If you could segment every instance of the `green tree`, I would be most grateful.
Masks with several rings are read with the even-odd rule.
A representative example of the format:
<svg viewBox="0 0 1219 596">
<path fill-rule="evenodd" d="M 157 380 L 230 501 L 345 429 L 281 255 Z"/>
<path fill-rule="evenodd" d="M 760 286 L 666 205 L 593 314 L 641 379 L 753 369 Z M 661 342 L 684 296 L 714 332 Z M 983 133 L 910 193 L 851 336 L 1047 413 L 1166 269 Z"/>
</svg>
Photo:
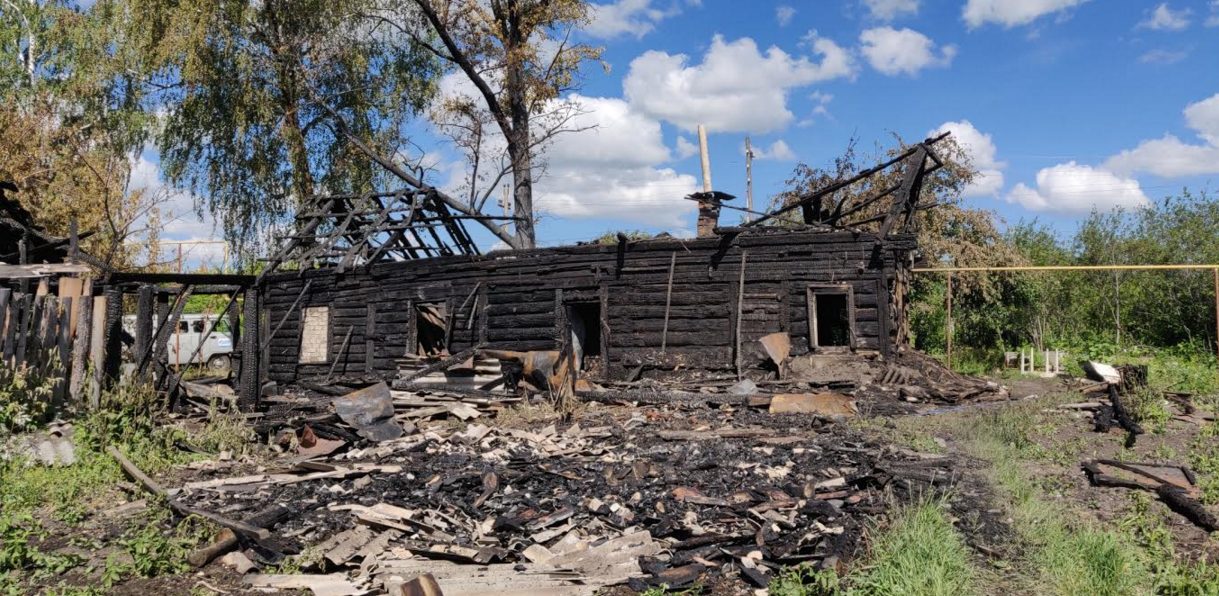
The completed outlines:
<svg viewBox="0 0 1219 596">
<path fill-rule="evenodd" d="M 126 244 L 133 236 L 142 236 L 141 248 L 155 245 L 155 234 L 144 224 L 155 219 L 159 196 L 128 189 L 132 158 L 147 138 L 149 119 L 142 107 L 141 85 L 131 71 L 132 57 L 123 34 L 124 14 L 115 0 L 99 0 L 86 11 L 62 0 L 0 0 L 0 123 L 0 179 L 14 182 L 20 191 L 15 196 L 50 232 L 64 235 L 74 219 L 83 231 L 98 232 L 85 243 L 88 250 L 111 264 L 130 264 L 138 249 Z"/>
<path fill-rule="evenodd" d="M 397 156 L 406 153 L 408 123 L 432 98 L 437 70 L 435 58 L 412 42 L 395 39 L 392 24 L 366 17 L 372 6 L 368 0 L 129 0 L 132 24 L 157 103 L 167 111 L 158 140 L 164 171 L 171 181 L 195 192 L 224 228 L 227 238 L 239 246 L 257 246 L 275 226 L 285 223 L 303 200 L 317 193 L 364 192 L 384 185 L 387 175 L 349 142 L 345 129 L 384 155 Z"/>
<path fill-rule="evenodd" d="M 536 242 L 532 187 L 542 151 L 550 138 L 566 129 L 578 106 L 562 99 L 563 93 L 573 88 L 581 62 L 600 57 L 600 49 L 570 41 L 573 30 L 589 21 L 589 4 L 584 0 L 402 0 L 402 10 L 416 9 L 424 16 L 416 25 L 403 18 L 404 31 L 418 43 L 423 44 L 463 76 L 476 89 L 472 94 L 449 97 L 434 115 L 439 125 L 466 154 L 470 167 L 465 208 L 478 213 L 508 172 L 513 180 L 514 234 L 483 219 L 490 231 L 513 248 L 533 248 Z"/>
</svg>

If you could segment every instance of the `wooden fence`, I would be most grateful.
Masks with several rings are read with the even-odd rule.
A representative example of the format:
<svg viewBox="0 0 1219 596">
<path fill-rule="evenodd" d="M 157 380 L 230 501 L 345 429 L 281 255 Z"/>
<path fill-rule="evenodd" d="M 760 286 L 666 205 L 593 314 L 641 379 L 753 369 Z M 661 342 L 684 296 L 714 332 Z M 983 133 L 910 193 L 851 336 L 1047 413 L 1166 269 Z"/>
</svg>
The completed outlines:
<svg viewBox="0 0 1219 596">
<path fill-rule="evenodd" d="M 104 297 L 92 296 L 92 280 L 75 277 L 59 277 L 55 293 L 51 293 L 49 279 L 43 278 L 34 291 L 24 291 L 0 287 L 0 362 L 9 367 L 39 368 L 61 379 L 54 388 L 53 399 L 58 407 L 70 400 L 74 403 L 86 402 L 92 407 L 97 407 L 102 382 L 103 330 L 106 310 Z"/>
</svg>

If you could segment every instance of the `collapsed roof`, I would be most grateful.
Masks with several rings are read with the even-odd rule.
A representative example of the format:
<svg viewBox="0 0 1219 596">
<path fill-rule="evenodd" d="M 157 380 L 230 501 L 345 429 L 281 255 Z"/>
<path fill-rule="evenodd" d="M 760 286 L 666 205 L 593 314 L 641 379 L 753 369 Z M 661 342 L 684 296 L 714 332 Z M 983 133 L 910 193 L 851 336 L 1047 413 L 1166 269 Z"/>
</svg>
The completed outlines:
<svg viewBox="0 0 1219 596">
<path fill-rule="evenodd" d="M 454 255 L 477 255 L 481 253 L 465 227 L 465 220 L 507 221 L 514 218 L 454 213 L 455 199 L 413 177 L 396 171 L 408 187 L 392 192 L 317 196 L 307 200 L 296 217 L 297 229 L 270 260 L 269 273 L 284 263 L 337 267 L 338 272 L 382 261 L 402 261 Z M 764 224 L 793 223 L 788 214 L 800 209 L 803 225 L 828 230 L 854 229 L 877 224 L 880 237 L 906 232 L 916 211 L 934 206 L 917 204 L 925 177 L 945 165 L 932 147 L 950 134 L 945 133 L 923 140 L 885 162 L 795 198 L 784 207 L 764 214 L 724 205 L 717 198 L 716 205 L 751 213 L 760 216 L 737 227 L 716 228 L 722 233 L 738 233 Z M 897 165 L 903 168 L 900 182 L 880 188 L 869 180 Z M 878 187 L 876 193 L 860 200 L 860 193 L 869 193 Z M 892 198 L 887 207 L 882 201 Z"/>
</svg>

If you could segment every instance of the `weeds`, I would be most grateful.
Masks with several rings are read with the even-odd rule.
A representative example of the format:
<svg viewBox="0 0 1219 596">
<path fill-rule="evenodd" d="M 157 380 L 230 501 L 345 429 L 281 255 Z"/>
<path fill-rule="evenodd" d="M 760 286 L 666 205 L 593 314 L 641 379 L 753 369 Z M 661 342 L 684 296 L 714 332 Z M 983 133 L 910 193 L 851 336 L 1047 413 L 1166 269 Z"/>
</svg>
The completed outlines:
<svg viewBox="0 0 1219 596">
<path fill-rule="evenodd" d="M 40 543 L 47 534 L 37 520 L 55 520 L 73 525 L 84 520 L 89 512 L 106 507 L 117 499 L 117 483 L 123 479 L 120 467 L 104 449 L 111 444 L 120 448 L 141 468 L 154 473 L 194 458 L 174 445 L 186 437 L 184 431 L 158 424 L 158 415 L 163 414 L 161 398 L 151 388 L 141 385 L 122 385 L 103 395 L 103 407 L 75 420 L 76 461 L 73 465 L 48 467 L 17 460 L 0 461 L 0 595 L 12 592 L 7 585 L 18 585 L 16 593 L 26 593 L 30 581 L 57 574 L 81 564 L 80 558 L 40 552 Z M 149 517 L 138 523 L 114 543 L 124 554 L 109 558 L 100 573 L 100 581 L 108 587 L 131 577 L 150 577 L 187 571 L 184 562 L 189 550 L 215 529 L 191 517 L 169 529 L 170 511 L 155 506 Z M 246 440 L 236 415 L 225 415 L 198 433 L 209 446 L 223 448 Z M 77 594 L 103 593 L 59 585 L 46 593 Z M 96 543 L 91 550 L 104 546 Z"/>
<path fill-rule="evenodd" d="M 81 563 L 78 557 L 42 553 L 31 542 L 45 538 L 46 534 L 32 516 L 26 513 L 14 513 L 7 510 L 0 512 L 0 574 L 16 571 L 31 571 L 36 575 L 58 575 Z"/>
<path fill-rule="evenodd" d="M 806 565 L 800 565 L 785 569 L 773 579 L 768 587 L 770 596 L 833 596 L 844 592 L 844 582 L 833 569 L 816 570 Z"/>
<path fill-rule="evenodd" d="M 973 592 L 975 575 L 965 543 L 945 514 L 946 502 L 929 499 L 899 508 L 889 525 L 871 536 L 869 553 L 866 558 L 861 572 L 852 577 L 851 593 L 870 594 L 954 595 Z"/>
<path fill-rule="evenodd" d="M 148 522 L 124 535 L 118 542 L 130 558 L 130 562 L 120 562 L 114 557 L 107 561 L 106 569 L 102 577 L 108 587 L 125 576 L 148 577 L 182 573 L 190 569 L 186 559 L 191 550 L 215 529 L 201 519 L 191 517 L 184 520 L 171 530 L 165 528 L 168 517 L 166 510 L 160 510 Z"/>
<path fill-rule="evenodd" d="M 1123 397 L 1123 403 L 1128 409 L 1131 415 L 1136 421 L 1149 427 L 1154 433 L 1163 433 L 1173 415 L 1169 410 L 1161 392 L 1150 388 L 1142 388 Z"/>
<path fill-rule="evenodd" d="M 1042 428 L 1052 434 L 1053 428 L 1040 411 L 1043 404 L 1017 404 L 968 418 L 959 424 L 968 452 L 992 463 L 990 474 L 999 494 L 1005 498 L 1012 523 L 1027 551 L 1017 570 L 1016 580 L 1025 591 L 1060 594 L 1219 594 L 1219 570 L 1208 564 L 1181 565 L 1177 559 L 1170 531 L 1152 514 L 1153 502 L 1149 496 L 1136 492 L 1129 513 L 1114 530 L 1101 527 L 1048 497 L 1055 479 L 1032 473 L 1029 463 L 1046 459 L 1046 451 L 1033 439 Z M 1219 449 L 1209 456 L 1219 472 Z"/>
<path fill-rule="evenodd" d="M 1195 438 L 1191 446 L 1189 453 L 1190 462 L 1199 479 L 1199 486 L 1202 492 L 1201 500 L 1206 504 L 1211 505 L 1219 503 L 1219 439 L 1219 424 L 1212 422 L 1205 427 Z"/>
<path fill-rule="evenodd" d="M 219 453 L 223 451 L 239 454 L 244 453 L 253 443 L 254 433 L 247 423 L 244 415 L 231 404 L 222 410 L 217 400 L 212 400 L 210 404 L 207 419 L 207 423 L 199 432 L 192 434 L 192 444 L 202 450 L 211 453 Z"/>
<path fill-rule="evenodd" d="M 45 358 L 46 364 L 32 367 L 24 364 L 14 367 L 0 362 L 0 435 L 31 430 L 44 423 L 50 414 L 54 388 L 61 380 L 57 358 Z"/>
</svg>

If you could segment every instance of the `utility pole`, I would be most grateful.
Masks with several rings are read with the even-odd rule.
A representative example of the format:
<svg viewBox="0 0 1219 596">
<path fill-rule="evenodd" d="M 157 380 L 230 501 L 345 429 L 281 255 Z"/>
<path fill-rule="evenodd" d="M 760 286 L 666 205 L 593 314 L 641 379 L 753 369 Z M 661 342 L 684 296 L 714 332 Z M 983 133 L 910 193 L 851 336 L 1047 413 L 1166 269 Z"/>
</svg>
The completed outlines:
<svg viewBox="0 0 1219 596">
<path fill-rule="evenodd" d="M 706 130 L 703 124 L 699 124 L 697 130 L 699 142 L 701 163 L 703 182 L 703 192 L 712 192 L 711 174 Z"/>
<path fill-rule="evenodd" d="M 745 138 L 746 175 L 747 195 L 746 193 L 747 209 L 753 211 L 753 198 L 752 175 L 752 161 L 754 154 L 752 150 L 750 137 L 747 135 Z"/>
</svg>

